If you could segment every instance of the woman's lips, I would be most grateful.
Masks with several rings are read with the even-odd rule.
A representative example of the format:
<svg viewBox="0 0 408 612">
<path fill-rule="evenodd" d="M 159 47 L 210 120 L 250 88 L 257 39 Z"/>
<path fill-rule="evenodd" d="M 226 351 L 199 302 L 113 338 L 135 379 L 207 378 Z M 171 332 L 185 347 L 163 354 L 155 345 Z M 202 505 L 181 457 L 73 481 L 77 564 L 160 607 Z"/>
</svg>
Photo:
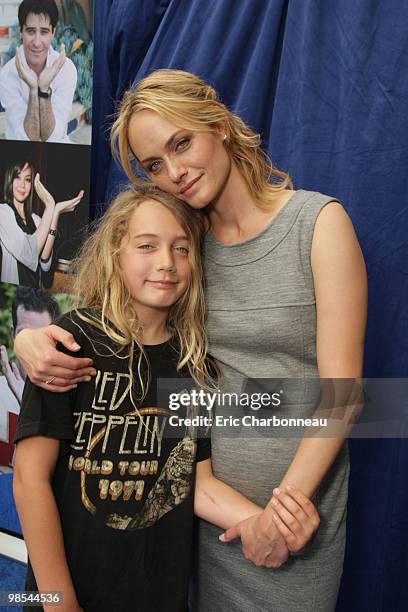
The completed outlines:
<svg viewBox="0 0 408 612">
<path fill-rule="evenodd" d="M 191 181 L 184 187 L 180 190 L 180 194 L 184 194 L 191 193 L 191 191 L 196 185 L 201 178 L 202 176 L 201 174 L 200 176 Z"/>
</svg>

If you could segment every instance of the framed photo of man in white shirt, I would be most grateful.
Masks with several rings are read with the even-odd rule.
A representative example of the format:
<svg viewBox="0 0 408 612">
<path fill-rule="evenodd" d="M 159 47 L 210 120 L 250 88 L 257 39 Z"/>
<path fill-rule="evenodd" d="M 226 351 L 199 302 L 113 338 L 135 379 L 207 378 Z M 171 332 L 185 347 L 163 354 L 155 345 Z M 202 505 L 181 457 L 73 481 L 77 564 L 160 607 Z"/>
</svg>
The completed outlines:
<svg viewBox="0 0 408 612">
<path fill-rule="evenodd" d="M 70 138 L 69 132 L 77 126 L 74 105 L 78 76 L 74 62 L 67 57 L 64 43 L 55 49 L 52 44 L 59 18 L 59 12 L 56 0 L 22 0 L 18 5 L 18 25 L 22 43 L 15 49 L 15 56 L 4 64 L 0 71 L 0 103 L 3 110 L 3 133 L 7 140 L 24 140 L 65 143 L 79 142 Z M 0 32 L 2 19 L 1 8 L 5 12 L 17 0 L 0 0 Z M 81 144 L 90 144 L 90 125 L 86 137 L 80 141 Z M 8 18 L 3 13 L 3 20 Z"/>
</svg>

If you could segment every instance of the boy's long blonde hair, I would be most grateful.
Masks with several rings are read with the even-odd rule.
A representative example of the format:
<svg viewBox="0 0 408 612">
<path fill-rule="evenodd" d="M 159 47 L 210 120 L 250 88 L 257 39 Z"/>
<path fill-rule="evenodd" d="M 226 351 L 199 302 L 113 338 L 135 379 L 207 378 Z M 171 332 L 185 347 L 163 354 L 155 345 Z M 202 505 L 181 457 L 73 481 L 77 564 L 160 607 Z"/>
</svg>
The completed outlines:
<svg viewBox="0 0 408 612">
<path fill-rule="evenodd" d="M 261 137 L 248 127 L 238 116 L 234 114 L 220 101 L 214 88 L 193 74 L 185 71 L 178 70 L 162 69 L 153 72 L 136 84 L 135 88 L 126 92 L 120 104 L 117 116 L 111 130 L 111 144 L 113 153 L 120 162 L 130 180 L 135 183 L 143 183 L 134 170 L 135 157 L 130 147 L 128 137 L 129 123 L 134 113 L 147 109 L 155 111 L 161 116 L 180 128 L 203 132 L 209 132 L 222 128 L 226 134 L 225 145 L 231 156 L 245 180 L 250 192 L 259 208 L 266 209 L 274 202 L 276 194 L 293 185 L 288 174 L 274 168 L 270 159 L 260 147 Z"/>
<path fill-rule="evenodd" d="M 119 262 L 122 238 L 127 234 L 131 216 L 140 204 L 148 200 L 157 201 L 172 213 L 186 233 L 189 243 L 190 280 L 187 290 L 170 309 L 167 323 L 169 331 L 179 340 L 180 352 L 177 369 L 187 366 L 191 375 L 198 384 L 208 383 L 209 373 L 206 359 L 207 343 L 204 327 L 205 310 L 203 288 L 203 274 L 201 265 L 200 248 L 204 224 L 202 215 L 171 195 L 161 191 L 152 185 L 133 187 L 119 194 L 110 205 L 84 244 L 76 260 L 75 306 L 86 310 L 77 311 L 81 319 L 99 329 L 112 340 L 117 349 L 113 354 L 121 358 L 129 358 L 129 372 L 133 383 L 134 354 L 138 355 L 137 369 L 142 390 L 141 397 L 145 396 L 149 382 L 149 376 L 143 362 L 149 371 L 147 358 L 143 350 L 142 330 L 131 294 L 124 281 Z"/>
</svg>

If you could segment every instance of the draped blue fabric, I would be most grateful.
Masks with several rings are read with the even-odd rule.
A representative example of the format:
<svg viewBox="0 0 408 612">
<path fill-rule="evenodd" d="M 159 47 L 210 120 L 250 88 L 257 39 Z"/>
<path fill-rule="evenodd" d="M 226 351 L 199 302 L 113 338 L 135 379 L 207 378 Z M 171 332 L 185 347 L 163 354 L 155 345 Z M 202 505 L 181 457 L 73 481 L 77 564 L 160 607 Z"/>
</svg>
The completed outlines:
<svg viewBox="0 0 408 612">
<path fill-rule="evenodd" d="M 264 145 L 276 165 L 290 173 L 296 186 L 321 191 L 339 197 L 353 220 L 364 254 L 369 274 L 369 310 L 364 374 L 371 377 L 407 377 L 408 368 L 408 171 L 408 46 L 407 41 L 408 3 L 396 0 L 195 0 L 98 0 L 95 17 L 95 82 L 93 152 L 93 203 L 105 204 L 125 179 L 110 155 L 106 131 L 115 103 L 130 85 L 154 69 L 165 67 L 181 68 L 195 72 L 215 86 L 224 102 L 262 134 Z M 348 541 L 338 611 L 408 610 L 408 530 L 408 444 L 402 440 L 352 440 L 350 444 L 352 465 L 348 522 Z"/>
</svg>

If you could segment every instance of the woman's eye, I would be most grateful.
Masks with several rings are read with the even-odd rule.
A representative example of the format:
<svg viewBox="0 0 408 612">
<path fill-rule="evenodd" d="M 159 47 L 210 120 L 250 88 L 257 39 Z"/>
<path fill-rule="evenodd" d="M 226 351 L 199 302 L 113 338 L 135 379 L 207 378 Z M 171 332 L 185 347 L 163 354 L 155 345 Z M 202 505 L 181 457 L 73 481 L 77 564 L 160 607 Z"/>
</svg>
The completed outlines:
<svg viewBox="0 0 408 612">
<path fill-rule="evenodd" d="M 160 162 L 158 161 L 154 161 L 153 163 L 148 166 L 148 172 L 151 173 L 155 173 L 159 170 L 160 166 Z"/>
<path fill-rule="evenodd" d="M 138 248 L 142 250 L 149 250 L 153 248 L 154 248 L 152 244 L 141 244 L 143 245 L 138 245 Z"/>
<path fill-rule="evenodd" d="M 190 139 L 188 138 L 183 138 L 176 143 L 176 150 L 181 150 L 186 149 L 190 142 Z"/>
</svg>

